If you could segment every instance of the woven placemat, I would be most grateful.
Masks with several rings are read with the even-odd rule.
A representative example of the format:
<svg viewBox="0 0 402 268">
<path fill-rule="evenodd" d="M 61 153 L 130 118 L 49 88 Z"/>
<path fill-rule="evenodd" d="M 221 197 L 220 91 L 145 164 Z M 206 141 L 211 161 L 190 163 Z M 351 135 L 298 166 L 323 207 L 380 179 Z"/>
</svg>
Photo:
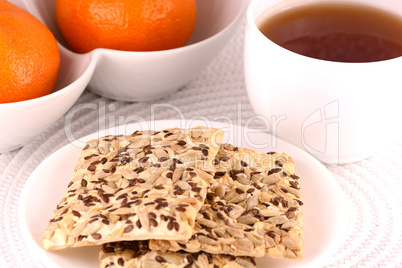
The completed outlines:
<svg viewBox="0 0 402 268">
<path fill-rule="evenodd" d="M 227 46 L 211 64 L 197 77 L 178 92 L 169 97 L 150 102 L 132 103 L 119 102 L 103 98 L 88 91 L 84 92 L 74 107 L 84 106 L 90 104 L 96 105 L 97 109 L 81 109 L 69 117 L 63 117 L 29 144 L 19 150 L 0 155 L 0 243 L 0 267 L 41 267 L 38 260 L 24 242 L 18 224 L 18 203 L 24 183 L 37 166 L 54 151 L 69 143 L 65 133 L 66 124 L 76 138 L 98 131 L 100 127 L 109 127 L 117 124 L 119 118 L 134 121 L 138 120 L 181 119 L 177 109 L 188 119 L 203 119 L 216 120 L 217 116 L 227 116 L 235 124 L 245 124 L 246 120 L 254 115 L 246 93 L 243 72 L 243 54 L 244 22 Z M 349 227 L 342 244 L 332 258 L 327 260 L 327 267 L 402 267 L 402 246 L 401 195 L 402 153 L 402 142 L 397 140 L 388 143 L 378 154 L 364 161 L 345 165 L 325 165 L 333 174 L 344 192 L 350 207 Z M 155 112 L 151 116 L 153 107 Z"/>
</svg>

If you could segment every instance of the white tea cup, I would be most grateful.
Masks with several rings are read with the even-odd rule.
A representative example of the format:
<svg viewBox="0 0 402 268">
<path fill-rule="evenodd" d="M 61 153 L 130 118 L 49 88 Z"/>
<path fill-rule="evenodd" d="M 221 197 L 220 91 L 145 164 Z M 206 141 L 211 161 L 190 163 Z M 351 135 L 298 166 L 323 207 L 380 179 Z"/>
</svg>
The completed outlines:
<svg viewBox="0 0 402 268">
<path fill-rule="evenodd" d="M 291 7 L 308 3 L 320 2 L 324 0 L 252 0 L 248 7 L 245 38 L 244 67 L 246 86 L 250 101 L 256 113 L 270 121 L 271 133 L 302 148 L 323 162 L 335 164 L 359 161 L 373 155 L 389 138 L 401 112 L 397 102 L 402 88 L 402 57 L 381 61 L 362 63 L 351 63 L 328 61 L 307 57 L 290 51 L 276 44 L 261 33 L 258 27 L 259 20 Z M 325 0 L 330 1 L 360 3 L 382 8 L 402 16 L 402 1 L 386 0 L 382 1 L 372 0 Z"/>
</svg>

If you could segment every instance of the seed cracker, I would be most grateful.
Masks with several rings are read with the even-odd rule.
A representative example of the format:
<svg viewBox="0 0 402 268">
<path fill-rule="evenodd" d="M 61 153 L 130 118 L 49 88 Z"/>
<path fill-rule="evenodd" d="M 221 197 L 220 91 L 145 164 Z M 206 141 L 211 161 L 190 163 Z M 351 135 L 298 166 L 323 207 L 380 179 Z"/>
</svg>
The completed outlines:
<svg viewBox="0 0 402 268">
<path fill-rule="evenodd" d="M 99 253 L 99 263 L 101 268 L 127 268 L 131 267 L 146 268 L 218 268 L 255 268 L 256 266 L 255 260 L 251 257 L 236 257 L 228 255 L 215 255 L 203 252 L 191 253 L 182 251 L 176 252 L 163 252 L 150 250 L 148 246 L 148 241 L 135 241 L 125 242 L 121 242 L 109 243 L 101 246 Z"/>
<path fill-rule="evenodd" d="M 43 246 L 47 250 L 103 244 L 109 242 L 126 240 L 167 239 L 187 239 L 191 237 L 196 215 L 204 202 L 208 187 L 212 180 L 212 176 L 197 167 L 209 166 L 211 160 L 217 153 L 224 133 L 216 129 L 198 127 L 190 129 L 167 129 L 159 131 L 137 131 L 130 135 L 109 136 L 90 141 L 85 146 L 77 163 L 74 174 L 69 183 L 67 193 L 59 203 L 45 231 Z"/>
<path fill-rule="evenodd" d="M 300 186 L 298 182 L 299 177 L 294 174 L 294 162 L 288 155 L 279 152 L 266 154 L 236 147 L 229 145 L 224 145 L 215 158 L 215 183 L 208 194 L 207 199 L 197 216 L 192 237 L 188 240 L 169 241 L 163 240 L 150 240 L 150 248 L 154 250 L 185 250 L 189 252 L 203 251 L 215 254 L 229 254 L 239 256 L 262 256 L 266 253 L 272 257 L 279 258 L 285 257 L 295 259 L 301 258 L 303 249 L 303 234 L 302 229 L 303 219 L 301 211 Z"/>
</svg>

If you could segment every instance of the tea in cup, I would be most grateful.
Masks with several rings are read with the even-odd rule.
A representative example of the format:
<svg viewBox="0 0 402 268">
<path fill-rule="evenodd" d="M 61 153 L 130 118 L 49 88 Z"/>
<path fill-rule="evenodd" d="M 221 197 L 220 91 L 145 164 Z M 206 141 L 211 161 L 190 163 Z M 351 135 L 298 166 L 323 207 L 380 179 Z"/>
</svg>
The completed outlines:
<svg viewBox="0 0 402 268">
<path fill-rule="evenodd" d="M 246 86 L 250 101 L 256 113 L 269 120 L 272 134 L 299 146 L 323 162 L 336 164 L 358 161 L 370 156 L 383 145 L 391 133 L 397 115 L 401 113 L 396 97 L 402 88 L 402 1 L 350 0 L 253 0 L 248 7 L 245 40 L 244 67 Z"/>
</svg>

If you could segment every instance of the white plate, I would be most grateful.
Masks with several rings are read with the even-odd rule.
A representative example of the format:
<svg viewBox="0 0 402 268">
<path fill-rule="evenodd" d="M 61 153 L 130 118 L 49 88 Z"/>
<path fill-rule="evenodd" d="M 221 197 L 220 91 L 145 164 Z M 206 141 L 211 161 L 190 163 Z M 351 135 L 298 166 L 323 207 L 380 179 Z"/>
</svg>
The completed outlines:
<svg viewBox="0 0 402 268">
<path fill-rule="evenodd" d="M 186 122 L 177 120 L 169 120 L 167 121 L 144 122 L 140 124 L 131 124 L 119 129 L 111 129 L 90 135 L 60 149 L 41 163 L 28 179 L 21 196 L 19 212 L 19 220 L 24 237 L 31 255 L 46 267 L 98 267 L 97 261 L 98 251 L 97 247 L 87 247 L 48 252 L 42 249 L 42 237 L 46 226 L 57 204 L 64 194 L 76 161 L 79 157 L 80 151 L 84 141 L 109 134 L 128 134 L 140 129 L 160 129 L 170 127 L 187 127 L 199 125 L 204 125 L 218 127 L 225 131 L 224 141 L 232 143 L 238 146 L 259 150 L 263 152 L 274 151 L 282 151 L 292 156 L 295 163 L 296 174 L 300 175 L 303 203 L 305 244 L 304 249 L 304 256 L 302 260 L 273 259 L 268 257 L 258 258 L 257 263 L 258 267 L 321 267 L 326 264 L 339 244 L 340 240 L 345 232 L 348 218 L 343 193 L 331 173 L 317 160 L 302 150 L 290 144 L 265 133 L 225 123 Z"/>
</svg>

